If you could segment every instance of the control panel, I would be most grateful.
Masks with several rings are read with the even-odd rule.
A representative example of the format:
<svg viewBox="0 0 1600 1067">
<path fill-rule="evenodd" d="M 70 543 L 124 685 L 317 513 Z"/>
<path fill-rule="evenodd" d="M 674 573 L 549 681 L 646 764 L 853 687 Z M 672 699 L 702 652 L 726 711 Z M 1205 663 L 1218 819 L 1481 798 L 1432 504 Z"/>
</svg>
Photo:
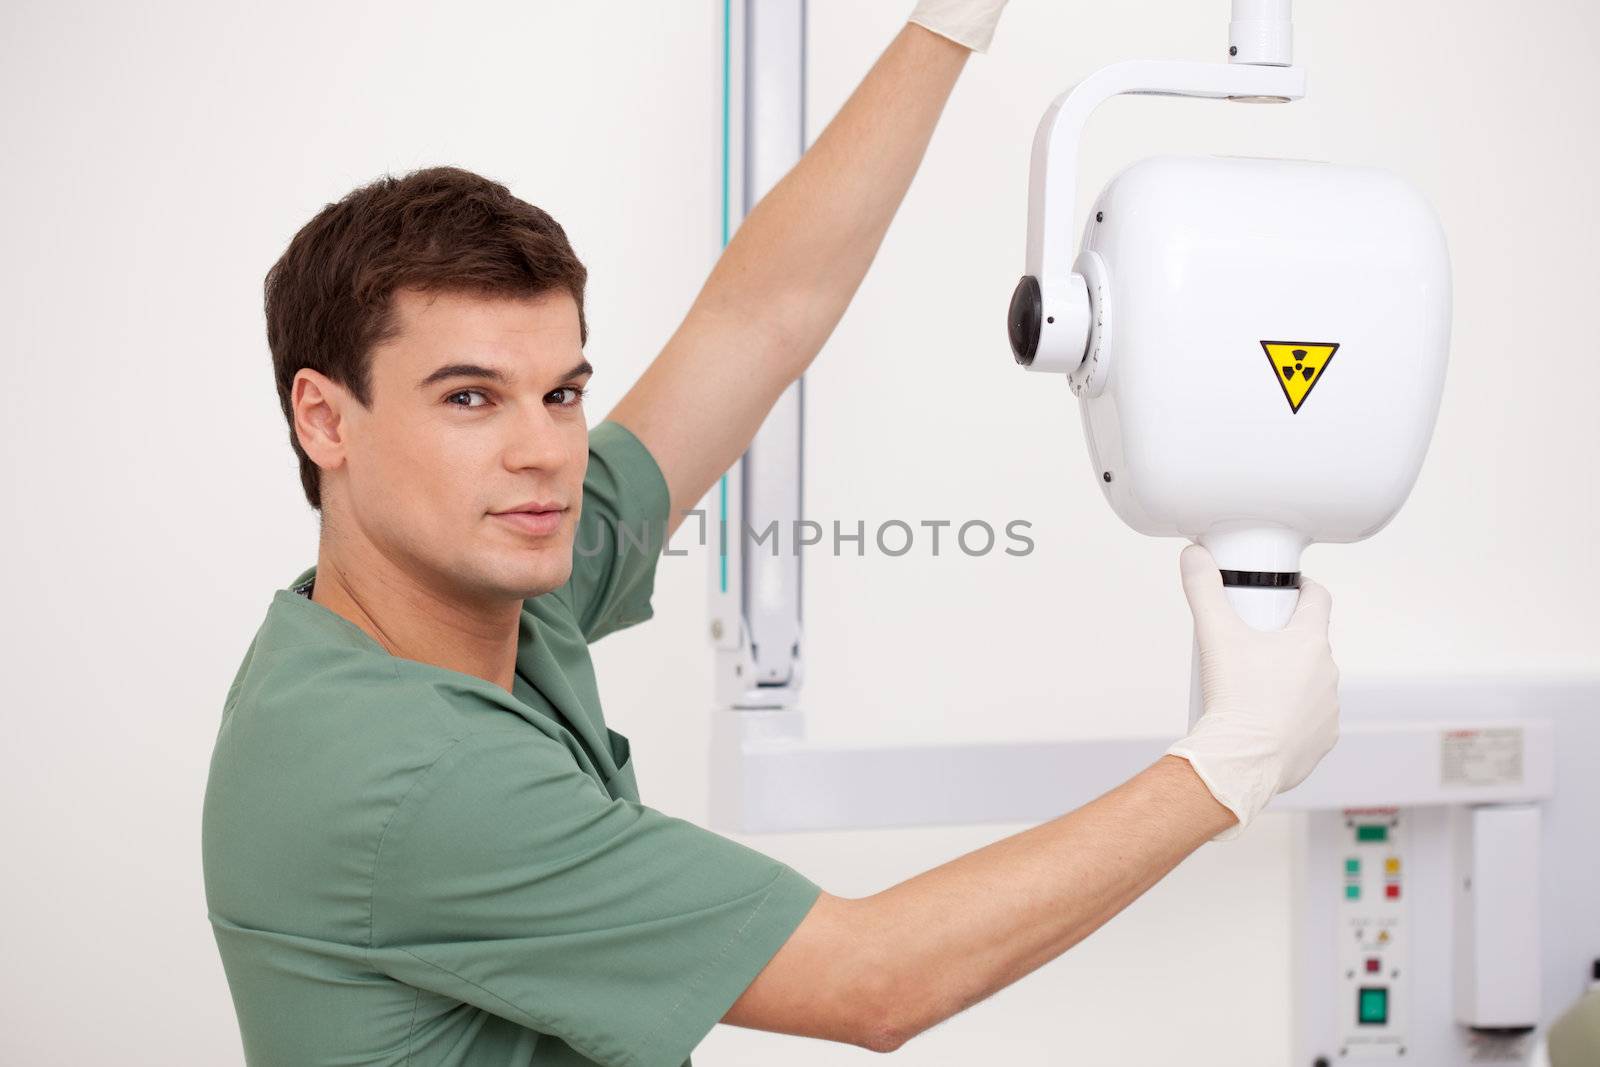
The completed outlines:
<svg viewBox="0 0 1600 1067">
<path fill-rule="evenodd" d="M 1338 1018 L 1336 1029 L 1339 1056 L 1343 1059 L 1402 1059 L 1406 1054 L 1406 1021 L 1409 985 L 1406 875 L 1407 871 L 1407 821 L 1400 809 L 1357 809 L 1344 811 L 1338 870 L 1327 875 L 1339 879 L 1338 912 L 1337 995 L 1333 1006 Z"/>
</svg>

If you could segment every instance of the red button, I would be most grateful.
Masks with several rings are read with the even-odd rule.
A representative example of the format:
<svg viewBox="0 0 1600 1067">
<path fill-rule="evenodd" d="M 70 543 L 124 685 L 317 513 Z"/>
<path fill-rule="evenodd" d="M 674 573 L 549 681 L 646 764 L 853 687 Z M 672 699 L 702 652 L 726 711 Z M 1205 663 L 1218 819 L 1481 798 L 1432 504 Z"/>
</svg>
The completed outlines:
<svg viewBox="0 0 1600 1067">
<path fill-rule="evenodd" d="M 1366 958 L 1365 964 L 1367 973 L 1375 973 L 1379 972 L 1381 965 L 1379 958 Z"/>
<path fill-rule="evenodd" d="M 1385 886 L 1386 897 L 1392 900 L 1399 899 L 1400 895 L 1400 886 L 1396 883 L 1391 883 Z"/>
</svg>

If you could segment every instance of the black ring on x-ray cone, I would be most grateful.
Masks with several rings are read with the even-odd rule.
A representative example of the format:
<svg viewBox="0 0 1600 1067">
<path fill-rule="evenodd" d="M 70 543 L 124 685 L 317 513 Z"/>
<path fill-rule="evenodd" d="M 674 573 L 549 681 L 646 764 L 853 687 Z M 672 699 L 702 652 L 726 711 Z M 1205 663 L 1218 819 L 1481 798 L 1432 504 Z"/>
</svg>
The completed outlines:
<svg viewBox="0 0 1600 1067">
<path fill-rule="evenodd" d="M 1275 572 L 1230 570 L 1224 569 L 1220 571 L 1224 587 L 1265 588 L 1300 588 L 1301 580 L 1300 572 Z"/>
</svg>

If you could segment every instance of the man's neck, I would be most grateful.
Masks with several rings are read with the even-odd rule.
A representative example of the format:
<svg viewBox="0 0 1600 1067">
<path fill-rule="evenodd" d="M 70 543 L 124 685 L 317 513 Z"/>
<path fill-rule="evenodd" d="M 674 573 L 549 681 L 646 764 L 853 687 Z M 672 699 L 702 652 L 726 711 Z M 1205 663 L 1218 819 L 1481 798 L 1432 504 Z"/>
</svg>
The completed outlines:
<svg viewBox="0 0 1600 1067">
<path fill-rule="evenodd" d="M 399 569 L 375 550 L 357 553 L 356 560 L 324 543 L 319 549 L 316 579 L 311 599 L 359 627 L 393 655 L 478 677 L 510 691 L 513 683 L 520 624 L 520 600 L 491 605 L 467 603 L 452 598 Z"/>
</svg>

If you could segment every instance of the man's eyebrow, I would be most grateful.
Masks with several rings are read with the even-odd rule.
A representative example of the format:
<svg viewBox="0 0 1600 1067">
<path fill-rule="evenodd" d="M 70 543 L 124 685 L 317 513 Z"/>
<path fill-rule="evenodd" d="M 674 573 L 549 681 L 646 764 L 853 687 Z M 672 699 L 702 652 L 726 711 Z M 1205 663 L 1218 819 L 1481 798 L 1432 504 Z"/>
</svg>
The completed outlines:
<svg viewBox="0 0 1600 1067">
<path fill-rule="evenodd" d="M 438 368 L 418 383 L 417 388 L 423 389 L 440 382 L 455 378 L 473 378 L 504 384 L 508 381 L 507 376 L 498 369 L 474 364 L 462 363 L 453 363 Z M 592 366 L 586 359 L 560 377 L 568 379 L 594 373 Z"/>
<path fill-rule="evenodd" d="M 507 377 L 498 369 L 465 363 L 454 363 L 440 367 L 418 383 L 417 388 L 423 389 L 442 381 L 455 378 L 472 378 L 504 383 Z"/>
</svg>

